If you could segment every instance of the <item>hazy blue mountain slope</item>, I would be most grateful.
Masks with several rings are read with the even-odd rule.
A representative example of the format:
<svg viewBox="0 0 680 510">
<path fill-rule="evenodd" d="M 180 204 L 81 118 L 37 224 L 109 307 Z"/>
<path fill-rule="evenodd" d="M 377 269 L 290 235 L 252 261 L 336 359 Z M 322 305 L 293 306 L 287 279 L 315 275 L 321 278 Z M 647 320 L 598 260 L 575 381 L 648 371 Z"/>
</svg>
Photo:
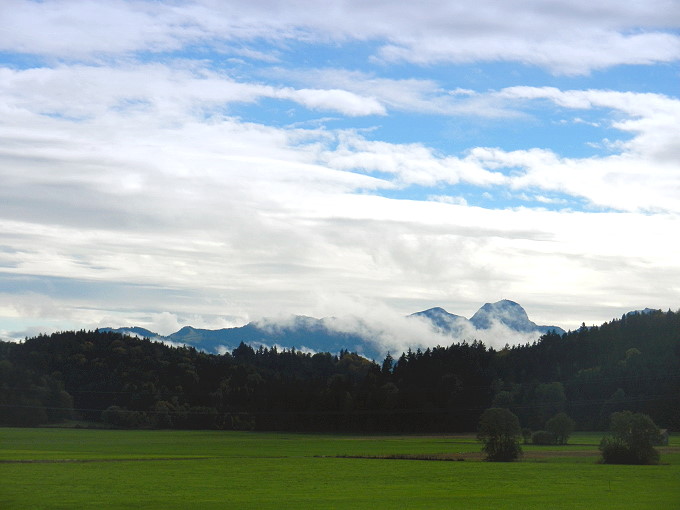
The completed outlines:
<svg viewBox="0 0 680 510">
<path fill-rule="evenodd" d="M 291 322 L 283 325 L 278 325 L 274 323 L 250 323 L 240 327 L 213 330 L 185 327 L 167 337 L 171 342 L 184 343 L 211 352 L 235 349 L 242 342 L 257 348 L 261 345 L 289 349 L 294 347 L 299 350 L 310 350 L 316 352 L 327 352 L 336 353 L 343 349 L 359 352 L 365 356 L 377 359 L 378 352 L 370 348 L 370 344 L 360 336 L 332 331 L 325 326 L 322 320 L 306 317 L 295 317 Z"/>
<path fill-rule="evenodd" d="M 461 334 L 470 323 L 468 319 L 462 316 L 452 314 L 440 307 L 433 308 L 411 314 L 410 317 L 424 318 L 430 321 L 434 328 L 444 333 L 454 336 Z"/>
<path fill-rule="evenodd" d="M 541 333 L 546 333 L 553 330 L 559 334 L 565 334 L 564 330 L 555 326 L 539 326 L 529 319 L 527 314 L 523 307 L 514 301 L 506 300 L 502 300 L 494 303 L 486 303 L 470 318 L 470 322 L 478 329 L 490 329 L 495 324 L 501 324 L 517 332 L 528 332 L 538 331 Z"/>
<path fill-rule="evenodd" d="M 370 359 L 381 360 L 386 354 L 367 333 L 350 333 L 333 330 L 333 320 L 296 316 L 283 321 L 271 319 L 248 323 L 244 326 L 214 330 L 186 326 L 176 332 L 166 336 L 162 336 L 143 328 L 136 327 L 116 328 L 104 328 L 100 330 L 131 334 L 135 336 L 153 338 L 196 347 L 201 350 L 214 353 L 232 351 L 242 342 L 256 348 L 260 346 L 314 351 L 337 353 L 343 349 L 358 353 Z M 561 328 L 553 326 L 540 326 L 529 320 L 526 312 L 517 302 L 502 300 L 495 303 L 486 303 L 470 319 L 451 313 L 440 307 L 417 312 L 408 317 L 430 321 L 434 333 L 450 338 L 450 342 L 443 340 L 444 344 L 474 339 L 475 330 L 487 330 L 499 325 L 506 328 L 511 332 L 534 333 L 536 337 L 553 330 L 559 334 L 565 333 Z M 414 337 L 414 346 L 421 339 Z M 356 328 L 366 332 L 371 328 Z"/>
<path fill-rule="evenodd" d="M 162 336 L 145 328 L 137 327 L 128 327 L 114 328 L 106 327 L 104 328 L 99 328 L 99 331 L 104 332 L 111 332 L 129 335 L 130 336 L 135 336 L 141 338 L 149 338 L 151 339 Z"/>
</svg>

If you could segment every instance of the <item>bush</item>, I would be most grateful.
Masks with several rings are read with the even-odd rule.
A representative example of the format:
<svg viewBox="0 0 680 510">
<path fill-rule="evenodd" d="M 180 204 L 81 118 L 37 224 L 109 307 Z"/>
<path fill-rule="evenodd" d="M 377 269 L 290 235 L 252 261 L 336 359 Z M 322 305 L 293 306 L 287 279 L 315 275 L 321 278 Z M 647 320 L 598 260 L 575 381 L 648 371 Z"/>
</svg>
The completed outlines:
<svg viewBox="0 0 680 510">
<path fill-rule="evenodd" d="M 138 411 L 131 411 L 125 408 L 113 405 L 109 407 L 101 413 L 101 420 L 107 425 L 115 427 L 135 429 L 136 428 L 143 428 L 149 426 L 149 421 L 146 413 Z"/>
<path fill-rule="evenodd" d="M 480 419 L 479 430 L 477 438 L 484 443 L 482 450 L 486 455 L 486 460 L 493 461 L 511 461 L 515 460 L 521 456 L 522 452 L 519 442 L 521 435 L 521 429 L 517 416 L 505 408 L 491 408 L 484 411 Z"/>
<path fill-rule="evenodd" d="M 575 422 L 565 412 L 560 412 L 546 422 L 546 430 L 555 435 L 555 444 L 566 444 L 575 427 Z"/>
<path fill-rule="evenodd" d="M 536 445 L 553 445 L 558 444 L 557 436 L 552 432 L 541 430 L 533 433 L 531 439 L 532 443 Z"/>
<path fill-rule="evenodd" d="M 531 429 L 527 428 L 522 428 L 521 432 L 522 434 L 524 444 L 529 444 L 531 440 L 532 434 L 532 433 Z"/>
<path fill-rule="evenodd" d="M 610 464 L 656 464 L 659 460 L 659 453 L 653 447 L 659 436 L 659 430 L 650 417 L 644 414 L 627 411 L 611 414 L 610 435 L 603 438 L 599 447 L 602 454 L 602 462 Z"/>
<path fill-rule="evenodd" d="M 602 453 L 602 462 L 608 464 L 657 464 L 659 460 L 659 452 L 652 448 L 642 450 L 631 449 L 624 441 L 614 437 L 604 437 L 601 442 L 599 447 Z"/>
</svg>

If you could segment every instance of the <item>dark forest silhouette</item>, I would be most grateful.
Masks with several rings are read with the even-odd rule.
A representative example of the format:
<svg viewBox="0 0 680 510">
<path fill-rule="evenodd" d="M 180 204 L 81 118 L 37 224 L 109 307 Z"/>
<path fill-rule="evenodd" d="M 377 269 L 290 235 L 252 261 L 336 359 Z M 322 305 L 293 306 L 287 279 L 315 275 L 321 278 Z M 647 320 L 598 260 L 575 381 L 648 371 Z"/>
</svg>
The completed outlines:
<svg viewBox="0 0 680 510">
<path fill-rule="evenodd" d="M 481 413 L 489 407 L 506 407 L 518 416 L 522 427 L 539 431 L 555 414 L 566 411 L 580 429 L 605 430 L 611 413 L 626 410 L 645 413 L 663 428 L 680 429 L 680 313 L 655 311 L 648 313 L 632 313 L 597 327 L 579 329 L 562 335 L 546 334 L 535 343 L 495 350 L 475 341 L 403 353 L 396 359 L 389 355 L 379 364 L 343 350 L 338 355 L 251 347 L 243 343 L 231 353 L 217 355 L 112 333 L 95 331 L 64 332 L 30 338 L 21 343 L 0 342 L 0 425 L 33 426 L 73 419 L 98 425 L 131 428 L 184 428 L 403 433 L 416 432 L 464 432 L 476 430 Z"/>
</svg>

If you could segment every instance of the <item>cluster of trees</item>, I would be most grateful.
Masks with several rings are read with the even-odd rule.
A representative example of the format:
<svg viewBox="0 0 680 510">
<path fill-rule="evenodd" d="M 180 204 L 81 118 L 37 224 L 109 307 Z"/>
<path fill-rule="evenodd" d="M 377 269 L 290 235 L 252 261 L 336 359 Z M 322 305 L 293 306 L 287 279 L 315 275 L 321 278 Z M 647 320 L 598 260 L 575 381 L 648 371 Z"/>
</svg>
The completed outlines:
<svg viewBox="0 0 680 510">
<path fill-rule="evenodd" d="M 562 445 L 566 444 L 575 427 L 575 422 L 565 412 L 561 412 L 546 421 L 545 426 L 545 430 L 539 430 L 532 433 L 530 436 L 532 444 L 547 445 Z M 525 436 L 525 442 L 527 442 Z"/>
<path fill-rule="evenodd" d="M 600 446 L 604 463 L 617 464 L 656 464 L 659 460 L 659 453 L 653 446 L 659 444 L 660 430 L 649 416 L 641 413 L 633 413 L 629 411 L 624 411 L 611 414 L 611 432 L 602 439 Z"/>
<path fill-rule="evenodd" d="M 459 432 L 477 430 L 481 414 L 490 407 L 504 409 L 517 416 L 519 425 L 534 432 L 534 441 L 564 441 L 564 412 L 575 421 L 566 428 L 606 429 L 611 413 L 626 410 L 646 414 L 666 428 L 680 428 L 680 313 L 668 312 L 629 315 L 595 328 L 584 328 L 560 336 L 549 334 L 532 344 L 495 350 L 475 341 L 403 353 L 396 361 L 390 354 L 379 364 L 350 352 L 309 354 L 294 350 L 254 349 L 243 343 L 231 353 L 217 355 L 106 332 L 67 332 L 27 339 L 20 344 L 0 342 L 0 425 L 35 425 L 75 418 L 121 427 L 202 428 L 314 431 L 407 432 Z"/>
<path fill-rule="evenodd" d="M 521 434 L 521 430 L 519 421 L 516 415 L 504 408 L 491 408 L 484 411 L 480 418 L 480 423 L 477 437 L 483 444 L 482 450 L 486 455 L 486 459 L 490 461 L 510 461 L 515 460 L 521 456 L 522 452 L 519 442 L 519 438 Z"/>
<path fill-rule="evenodd" d="M 656 464 L 659 460 L 659 453 L 653 446 L 660 443 L 660 430 L 650 417 L 644 414 L 625 411 L 611 414 L 610 431 L 602 440 L 599 447 L 602 454 L 602 462 L 610 464 Z M 516 460 L 522 456 L 522 450 L 520 444 L 521 431 L 518 417 L 506 408 L 489 408 L 481 415 L 477 437 L 483 444 L 482 450 L 486 455 L 486 461 L 507 462 Z M 565 413 L 560 413 L 549 421 L 547 428 L 552 430 L 536 432 L 532 439 L 535 444 L 566 444 L 573 427 L 573 421 Z"/>
<path fill-rule="evenodd" d="M 523 437 L 525 443 L 531 442 L 538 445 L 565 445 L 574 429 L 575 423 L 566 413 L 560 412 L 546 422 L 546 430 L 542 430 L 531 433 L 529 429 L 521 429 L 518 417 L 506 408 L 489 408 L 481 414 L 477 437 L 483 444 L 482 450 L 486 455 L 486 459 L 490 461 L 514 461 L 523 455 L 519 440 Z"/>
</svg>

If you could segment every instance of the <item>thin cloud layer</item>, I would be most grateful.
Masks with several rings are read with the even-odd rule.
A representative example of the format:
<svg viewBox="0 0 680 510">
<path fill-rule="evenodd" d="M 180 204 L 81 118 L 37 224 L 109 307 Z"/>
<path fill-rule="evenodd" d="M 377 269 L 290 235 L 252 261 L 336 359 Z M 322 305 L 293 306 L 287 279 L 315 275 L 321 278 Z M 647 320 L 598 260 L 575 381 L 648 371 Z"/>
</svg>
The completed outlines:
<svg viewBox="0 0 680 510">
<path fill-rule="evenodd" d="M 677 27 L 680 23 L 680 8 L 674 0 L 609 2 L 563 1 L 547 3 L 536 0 L 530 0 L 508 4 L 491 0 L 455 3 L 432 1 L 401 5 L 380 2 L 336 1 L 322 8 L 312 9 L 307 2 L 272 1 L 248 3 L 233 1 L 156 2 L 119 0 L 108 2 L 62 0 L 46 4 L 19 0 L 9 0 L 3 9 L 0 20 L 8 28 L 0 40 L 0 48 L 32 54 L 84 59 L 143 51 L 160 52 L 176 51 L 191 45 L 219 44 L 227 55 L 230 45 L 249 44 L 264 40 L 283 45 L 296 41 L 307 43 L 344 42 L 348 40 L 373 41 L 378 46 L 373 58 L 422 64 L 510 61 L 545 67 L 555 73 L 580 74 L 622 64 L 650 64 L 676 61 L 680 53 L 680 36 L 661 27 Z"/>
</svg>

